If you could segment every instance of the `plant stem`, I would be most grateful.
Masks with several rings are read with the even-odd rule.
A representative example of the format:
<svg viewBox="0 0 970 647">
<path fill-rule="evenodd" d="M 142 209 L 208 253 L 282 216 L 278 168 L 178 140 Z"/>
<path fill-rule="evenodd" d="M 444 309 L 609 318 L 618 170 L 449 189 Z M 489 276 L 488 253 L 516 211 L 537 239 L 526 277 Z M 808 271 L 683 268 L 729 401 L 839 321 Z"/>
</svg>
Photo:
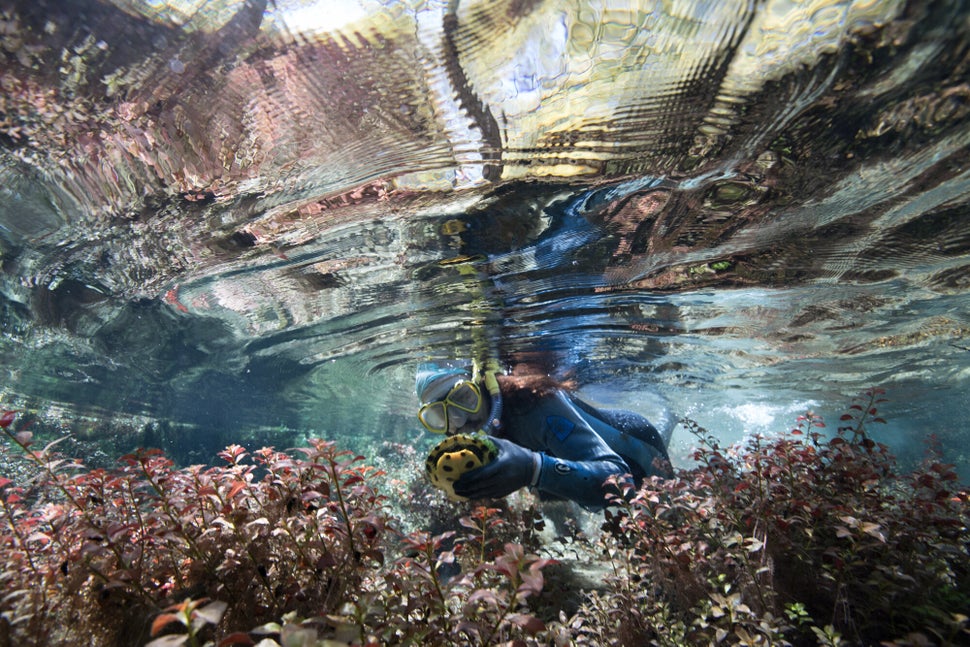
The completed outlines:
<svg viewBox="0 0 970 647">
<path fill-rule="evenodd" d="M 26 539 L 21 532 L 14 520 L 14 515 L 6 496 L 0 495 L 0 498 L 7 522 L 12 531 L 17 537 L 17 541 L 23 550 L 30 568 L 35 575 L 40 575 L 39 570 L 35 564 L 32 556 L 27 546 Z"/>
<path fill-rule="evenodd" d="M 353 536 L 353 526 L 344 499 L 337 469 L 337 462 L 333 457 L 329 458 L 330 470 L 333 481 L 333 486 L 336 493 L 340 510 L 347 528 L 348 548 L 351 556 L 355 562 L 359 562 L 359 556 L 357 552 Z"/>
</svg>

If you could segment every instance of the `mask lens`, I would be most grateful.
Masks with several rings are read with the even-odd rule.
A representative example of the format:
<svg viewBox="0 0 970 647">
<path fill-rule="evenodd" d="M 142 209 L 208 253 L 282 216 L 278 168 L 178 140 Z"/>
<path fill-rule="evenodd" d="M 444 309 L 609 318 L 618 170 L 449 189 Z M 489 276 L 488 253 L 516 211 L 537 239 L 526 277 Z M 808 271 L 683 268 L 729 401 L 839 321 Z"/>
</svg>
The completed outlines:
<svg viewBox="0 0 970 647">
<path fill-rule="evenodd" d="M 477 385 L 471 382 L 463 381 L 454 387 L 447 397 L 445 401 L 457 408 L 470 413 L 477 413 L 481 407 L 482 401 L 481 393 Z"/>
<path fill-rule="evenodd" d="M 440 401 L 424 405 L 419 411 L 418 416 L 423 425 L 430 431 L 434 433 L 443 433 L 447 431 L 448 427 L 448 416 L 445 403 Z"/>
<path fill-rule="evenodd" d="M 449 420 L 450 429 L 457 429 L 463 426 L 467 422 L 468 414 L 457 407 L 451 407 L 447 409 L 447 413 Z"/>
</svg>

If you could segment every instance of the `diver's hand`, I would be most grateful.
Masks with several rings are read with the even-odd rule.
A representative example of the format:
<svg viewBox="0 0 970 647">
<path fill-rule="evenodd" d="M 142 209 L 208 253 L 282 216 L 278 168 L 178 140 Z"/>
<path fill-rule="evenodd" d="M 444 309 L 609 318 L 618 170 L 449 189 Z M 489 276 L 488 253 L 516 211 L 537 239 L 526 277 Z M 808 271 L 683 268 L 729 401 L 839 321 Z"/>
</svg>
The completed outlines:
<svg viewBox="0 0 970 647">
<path fill-rule="evenodd" d="M 454 484 L 454 490 L 457 495 L 471 499 L 494 498 L 502 498 L 521 488 L 532 484 L 537 467 L 541 465 L 538 454 L 504 439 L 489 437 L 499 449 L 498 457 L 488 464 L 465 473 Z"/>
</svg>

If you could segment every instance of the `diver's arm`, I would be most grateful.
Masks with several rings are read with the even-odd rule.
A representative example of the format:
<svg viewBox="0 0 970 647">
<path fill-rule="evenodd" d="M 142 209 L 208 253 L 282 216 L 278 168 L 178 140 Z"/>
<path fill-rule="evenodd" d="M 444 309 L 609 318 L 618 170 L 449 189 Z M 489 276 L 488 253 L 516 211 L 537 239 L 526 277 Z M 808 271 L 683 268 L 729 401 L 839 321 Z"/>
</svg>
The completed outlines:
<svg viewBox="0 0 970 647">
<path fill-rule="evenodd" d="M 575 501 L 586 509 L 595 510 L 603 508 L 607 504 L 605 482 L 610 476 L 628 473 L 629 469 L 624 461 L 615 455 L 584 461 L 562 459 L 527 449 L 505 439 L 493 438 L 492 442 L 500 448 L 497 458 L 488 464 L 468 472 L 454 483 L 454 490 L 457 495 L 471 499 L 492 498 L 501 498 L 523 487 L 531 486 L 546 494 Z M 586 455 L 597 455 L 598 447 L 591 447 L 592 452 Z"/>
<path fill-rule="evenodd" d="M 572 500 L 590 510 L 598 510 L 604 508 L 607 502 L 606 496 L 610 489 L 606 482 L 610 476 L 627 474 L 630 470 L 620 458 L 591 461 L 574 461 L 557 458 L 546 454 L 541 454 L 541 466 L 535 487 L 541 492 Z M 620 494 L 614 487 L 613 492 Z"/>
<path fill-rule="evenodd" d="M 543 399 L 535 411 L 531 427 L 540 431 L 541 441 L 533 446 L 541 452 L 541 465 L 535 486 L 540 492 L 572 500 L 589 509 L 602 509 L 606 504 L 606 482 L 609 477 L 627 474 L 631 471 L 627 464 L 589 424 L 575 407 L 564 391 Z"/>
<path fill-rule="evenodd" d="M 548 495 L 572 500 L 589 509 L 601 509 L 607 504 L 605 483 L 610 476 L 631 473 L 627 464 L 589 424 L 561 392 L 541 399 L 534 408 L 523 415 L 514 416 L 504 438 L 493 438 L 499 449 L 498 457 L 488 464 L 465 473 L 454 485 L 455 493 L 466 498 L 499 498 L 523 487 L 531 486 Z"/>
</svg>

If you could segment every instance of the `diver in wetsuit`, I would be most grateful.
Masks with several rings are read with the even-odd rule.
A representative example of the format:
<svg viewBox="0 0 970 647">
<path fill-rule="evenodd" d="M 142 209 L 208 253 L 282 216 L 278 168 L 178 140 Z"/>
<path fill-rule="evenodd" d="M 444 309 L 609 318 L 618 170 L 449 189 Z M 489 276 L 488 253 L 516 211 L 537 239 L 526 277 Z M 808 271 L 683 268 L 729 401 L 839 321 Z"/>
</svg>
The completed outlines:
<svg viewBox="0 0 970 647">
<path fill-rule="evenodd" d="M 590 510 L 601 509 L 607 504 L 605 482 L 612 475 L 631 475 L 637 487 L 646 476 L 670 476 L 670 462 L 662 436 L 645 417 L 629 411 L 595 408 L 579 399 L 563 386 L 546 378 L 532 379 L 489 373 L 479 377 L 469 364 L 450 362 L 421 364 L 416 375 L 416 391 L 422 403 L 418 416 L 425 428 L 435 433 L 454 434 L 484 431 L 498 448 L 497 458 L 464 474 L 453 484 L 454 494 L 471 499 L 504 497 L 523 487 L 532 487 L 545 499 L 569 499 Z"/>
</svg>

